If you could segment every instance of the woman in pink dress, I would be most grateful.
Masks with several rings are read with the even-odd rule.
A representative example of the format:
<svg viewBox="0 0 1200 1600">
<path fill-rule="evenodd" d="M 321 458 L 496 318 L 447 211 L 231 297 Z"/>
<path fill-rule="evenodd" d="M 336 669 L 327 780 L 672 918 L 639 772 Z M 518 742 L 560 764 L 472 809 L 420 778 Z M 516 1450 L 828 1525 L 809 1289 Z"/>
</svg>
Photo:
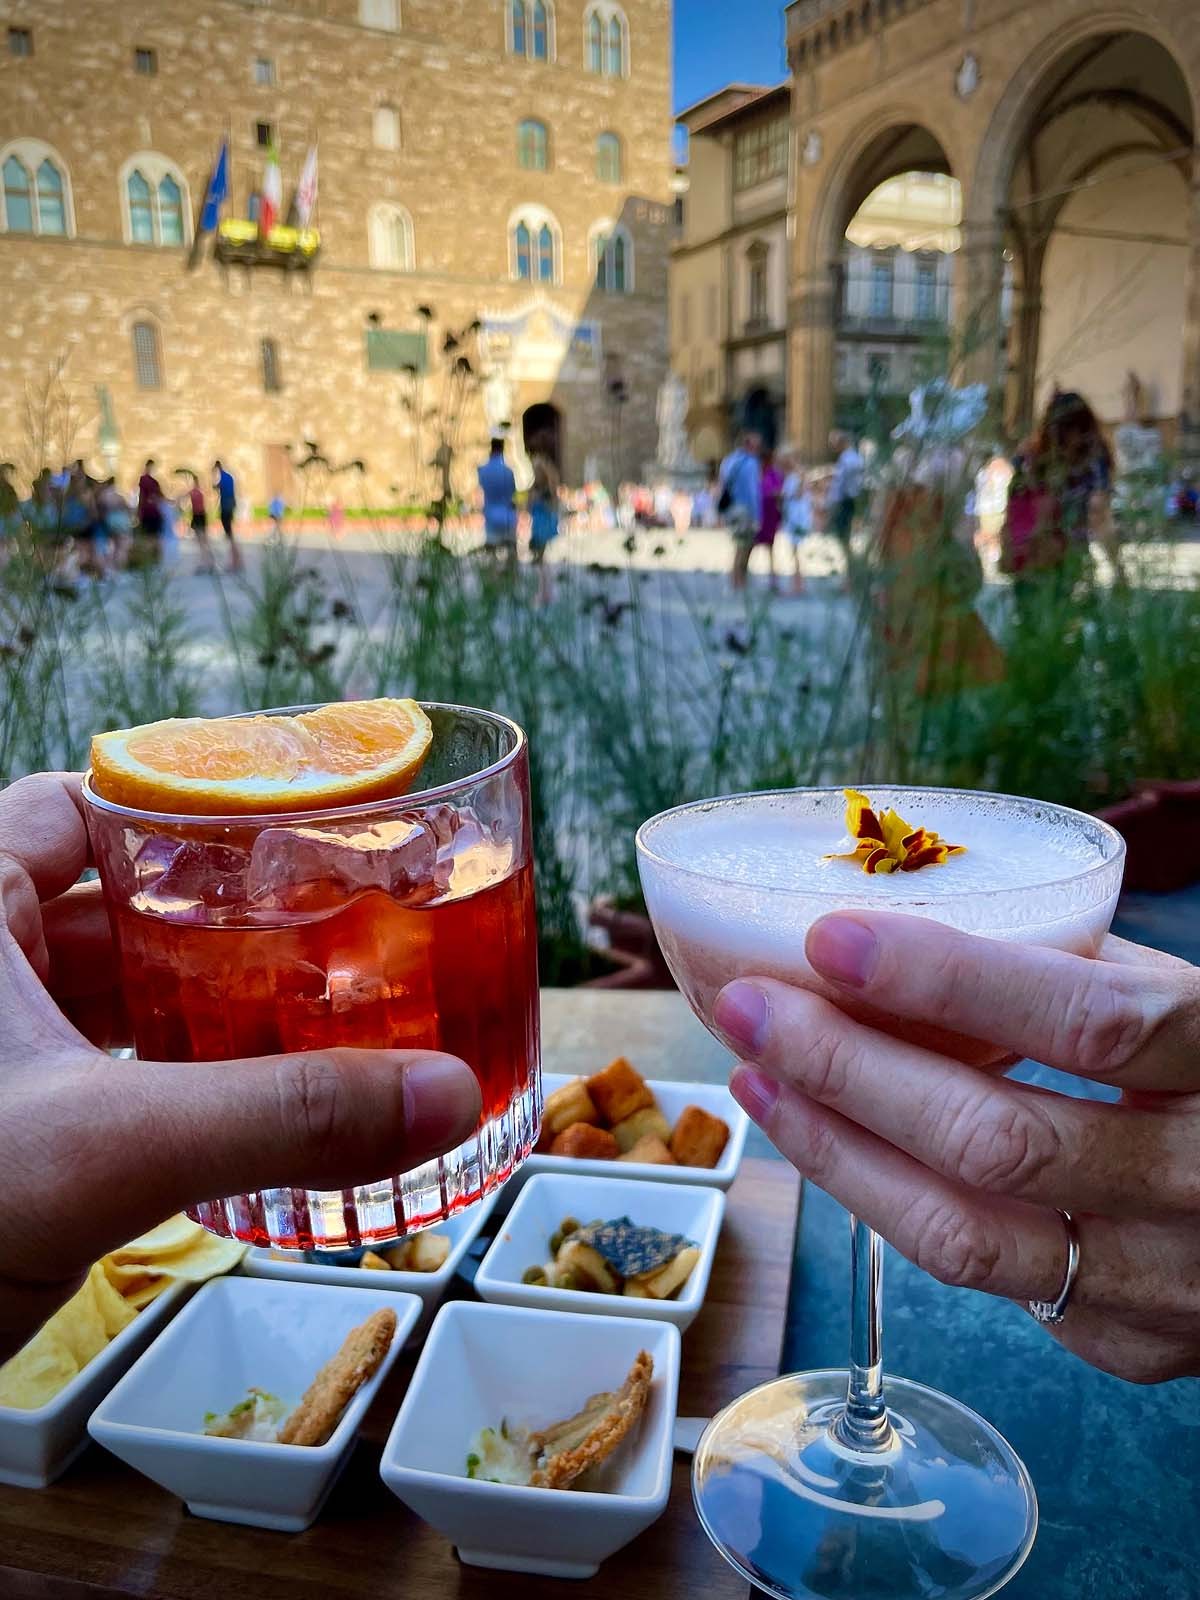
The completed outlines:
<svg viewBox="0 0 1200 1600">
<path fill-rule="evenodd" d="M 785 479 L 772 451 L 764 448 L 761 460 L 761 519 L 759 532 L 754 542 L 755 548 L 764 547 L 768 552 L 770 587 L 772 592 L 776 592 L 778 588 L 774 559 L 774 547 L 781 520 L 781 495 Z"/>
</svg>

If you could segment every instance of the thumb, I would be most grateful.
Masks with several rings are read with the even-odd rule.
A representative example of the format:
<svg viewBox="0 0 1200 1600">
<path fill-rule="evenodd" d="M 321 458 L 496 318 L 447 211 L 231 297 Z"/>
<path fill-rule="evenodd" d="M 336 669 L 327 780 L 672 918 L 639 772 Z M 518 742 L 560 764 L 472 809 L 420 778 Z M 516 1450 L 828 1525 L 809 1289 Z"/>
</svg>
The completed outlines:
<svg viewBox="0 0 1200 1600">
<path fill-rule="evenodd" d="M 137 1138 L 137 1178 L 121 1186 L 128 1204 L 139 1210 L 135 1228 L 200 1201 L 276 1186 L 336 1190 L 408 1171 L 467 1140 L 480 1123 L 481 1100 L 478 1082 L 466 1063 L 438 1052 L 333 1049 L 218 1063 L 174 1064 L 114 1061 L 103 1085 L 101 1118 L 114 1162 L 126 1161 L 131 1138 Z"/>
</svg>

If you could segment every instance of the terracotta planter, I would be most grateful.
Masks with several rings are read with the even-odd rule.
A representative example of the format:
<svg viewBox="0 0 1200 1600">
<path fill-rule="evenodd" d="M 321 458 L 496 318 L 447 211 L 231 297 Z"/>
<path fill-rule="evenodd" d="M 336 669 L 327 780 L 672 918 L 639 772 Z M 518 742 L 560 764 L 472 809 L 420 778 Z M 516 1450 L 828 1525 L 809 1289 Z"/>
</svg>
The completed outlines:
<svg viewBox="0 0 1200 1600">
<path fill-rule="evenodd" d="M 635 975 L 621 978 L 613 982 L 601 980 L 603 986 L 670 990 L 676 986 L 664 959 L 649 918 L 641 913 L 615 908 L 610 896 L 597 896 L 589 910 L 589 924 L 607 932 L 610 940 L 609 955 L 631 957 L 635 964 Z"/>
<path fill-rule="evenodd" d="M 1145 782 L 1134 795 L 1096 813 L 1117 830 L 1125 840 L 1128 853 L 1124 886 L 1127 891 L 1163 893 L 1181 889 L 1200 881 L 1200 780 L 1175 781 L 1155 780 Z"/>
</svg>

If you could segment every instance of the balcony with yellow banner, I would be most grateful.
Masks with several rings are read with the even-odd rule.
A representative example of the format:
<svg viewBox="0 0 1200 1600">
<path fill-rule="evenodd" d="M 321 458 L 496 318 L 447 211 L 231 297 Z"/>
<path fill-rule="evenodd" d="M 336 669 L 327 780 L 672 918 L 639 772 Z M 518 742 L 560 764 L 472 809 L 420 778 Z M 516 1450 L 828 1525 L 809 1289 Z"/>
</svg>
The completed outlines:
<svg viewBox="0 0 1200 1600">
<path fill-rule="evenodd" d="M 280 267 L 286 270 L 306 269 L 312 266 L 319 255 L 321 242 L 319 230 L 311 227 L 300 228 L 284 224 L 273 225 L 264 238 L 257 222 L 243 218 L 230 218 L 219 222 L 213 253 L 221 264 L 259 265 Z"/>
</svg>

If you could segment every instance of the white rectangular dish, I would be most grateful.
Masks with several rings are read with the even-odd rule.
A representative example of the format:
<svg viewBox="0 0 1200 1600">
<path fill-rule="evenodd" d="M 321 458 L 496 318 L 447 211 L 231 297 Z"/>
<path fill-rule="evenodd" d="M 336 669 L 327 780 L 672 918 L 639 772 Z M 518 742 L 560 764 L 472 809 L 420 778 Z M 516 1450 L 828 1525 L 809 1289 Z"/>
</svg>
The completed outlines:
<svg viewBox="0 0 1200 1600">
<path fill-rule="evenodd" d="M 673 1127 L 686 1106 L 694 1104 L 725 1121 L 731 1132 L 717 1167 L 711 1169 L 575 1158 L 534 1152 L 506 1186 L 504 1194 L 515 1193 L 527 1179 L 539 1173 L 559 1173 L 603 1177 L 618 1177 L 658 1183 L 701 1184 L 728 1191 L 735 1179 L 743 1154 L 750 1122 L 724 1084 L 646 1080 L 667 1120 Z M 543 1073 L 544 1096 L 573 1081 L 573 1075 Z"/>
<path fill-rule="evenodd" d="M 689 1185 L 661 1185 L 620 1178 L 541 1173 L 528 1181 L 485 1256 L 475 1280 L 476 1293 L 485 1301 L 553 1312 L 572 1312 L 612 1318 L 663 1319 L 685 1332 L 703 1305 L 727 1202 L 721 1190 Z M 583 1223 L 595 1220 L 613 1221 L 627 1215 L 633 1223 L 683 1235 L 700 1249 L 700 1259 L 675 1298 L 656 1300 L 565 1289 L 521 1282 L 525 1269 L 543 1264 L 549 1257 L 548 1240 L 568 1215 Z"/>
<path fill-rule="evenodd" d="M 670 1323 L 555 1314 L 496 1305 L 451 1302 L 439 1312 L 382 1455 L 381 1477 L 396 1496 L 455 1545 L 461 1561 L 472 1566 L 576 1579 L 593 1577 L 601 1562 L 650 1526 L 665 1511 L 670 1491 L 680 1360 L 680 1335 Z M 618 1389 L 642 1349 L 652 1356 L 655 1371 L 645 1413 L 588 1489 L 543 1489 L 467 1478 L 466 1459 L 477 1432 L 507 1419 L 513 1426 L 535 1428 L 573 1416 L 594 1392 Z"/>
<path fill-rule="evenodd" d="M 196 1516 L 282 1531 L 300 1531 L 313 1523 L 351 1452 L 357 1428 L 422 1309 L 415 1296 L 328 1286 L 232 1277 L 207 1283 L 158 1341 L 147 1350 L 90 1417 L 91 1436 L 118 1457 L 183 1500 Z M 327 1360 L 337 1352 L 350 1330 L 380 1307 L 395 1311 L 398 1326 L 380 1367 L 351 1399 L 327 1442 L 310 1446 L 208 1436 L 202 1430 L 206 1412 L 225 1413 L 255 1385 L 277 1395 L 291 1411 Z"/>
<path fill-rule="evenodd" d="M 88 1444 L 88 1418 L 105 1394 L 117 1382 L 194 1290 L 191 1283 L 175 1283 L 163 1291 L 46 1405 L 32 1411 L 0 1406 L 0 1483 L 29 1488 L 44 1488 L 59 1477 Z"/>
<path fill-rule="evenodd" d="M 435 1273 L 362 1269 L 357 1266 L 306 1262 L 298 1256 L 294 1259 L 277 1259 L 266 1249 L 253 1248 L 247 1252 L 242 1267 L 243 1274 L 255 1278 L 291 1281 L 414 1295 L 422 1301 L 422 1312 L 412 1331 L 412 1338 L 419 1338 L 426 1331 L 464 1256 L 486 1223 L 497 1201 L 498 1192 L 428 1231 L 450 1237 L 451 1249 L 448 1258 Z"/>
</svg>

